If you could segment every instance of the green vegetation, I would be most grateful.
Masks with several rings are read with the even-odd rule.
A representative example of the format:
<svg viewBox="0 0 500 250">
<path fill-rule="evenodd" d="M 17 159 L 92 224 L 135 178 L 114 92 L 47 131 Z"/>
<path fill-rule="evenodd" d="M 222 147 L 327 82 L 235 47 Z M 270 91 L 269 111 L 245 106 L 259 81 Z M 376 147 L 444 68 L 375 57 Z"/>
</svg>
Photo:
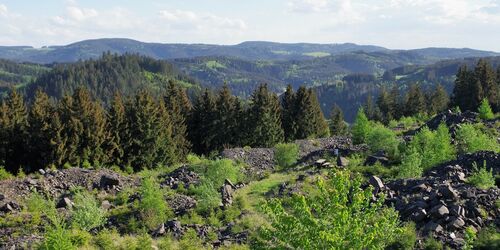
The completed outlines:
<svg viewBox="0 0 500 250">
<path fill-rule="evenodd" d="M 71 219 L 73 224 L 73 227 L 84 231 L 88 231 L 94 228 L 102 226 L 105 222 L 106 219 L 104 210 L 101 209 L 97 201 L 93 195 L 87 192 L 82 191 L 75 194 L 74 199 L 74 208 Z"/>
<path fill-rule="evenodd" d="M 473 124 L 463 124 L 457 129 L 456 134 L 457 148 L 460 153 L 471 153 L 484 150 L 489 151 L 500 152 L 500 146 L 496 139 L 483 132 L 480 128 Z"/>
<path fill-rule="evenodd" d="M 473 164 L 473 171 L 471 176 L 467 179 L 468 183 L 469 183 L 479 188 L 483 189 L 487 189 L 493 187 L 495 187 L 495 179 L 493 175 L 493 169 L 489 169 L 491 170 L 489 172 L 486 167 L 486 163 L 484 163 L 482 167 L 478 169 L 477 164 Z"/>
<path fill-rule="evenodd" d="M 275 146 L 274 153 L 274 157 L 277 165 L 283 168 L 287 168 L 292 166 L 297 162 L 299 154 L 299 149 L 298 145 L 291 143 L 285 144 L 281 143 L 283 144 L 278 144 Z"/>
<path fill-rule="evenodd" d="M 398 177 L 401 178 L 412 178 L 421 177 L 424 171 L 422 165 L 423 158 L 417 149 L 413 147 L 410 147 L 407 151 L 403 158 L 402 162 L 398 169 Z"/>
<path fill-rule="evenodd" d="M 141 199 L 138 206 L 138 210 L 140 211 L 141 221 L 144 226 L 149 230 L 153 230 L 157 228 L 160 224 L 165 222 L 172 214 L 165 200 L 164 195 L 158 184 L 156 182 L 152 177 L 146 177 L 142 182 L 140 191 Z"/>
<path fill-rule="evenodd" d="M 330 53 L 326 52 L 309 52 L 307 53 L 303 53 L 303 55 L 312 57 L 316 57 L 320 58 L 321 57 L 325 57 L 330 56 Z"/>
<path fill-rule="evenodd" d="M 489 104 L 488 99 L 487 100 L 486 98 L 482 100 L 480 105 L 478 109 L 480 119 L 493 119 L 495 116 Z"/>
<path fill-rule="evenodd" d="M 386 152 L 392 159 L 397 158 L 399 154 L 399 150 L 398 148 L 399 144 L 399 140 L 397 138 L 396 133 L 380 124 L 376 124 L 369 128 L 370 130 L 366 138 L 366 143 L 370 146 L 370 150 L 373 152 L 382 151 Z"/>
<path fill-rule="evenodd" d="M 477 235 L 477 236 L 473 244 L 473 249 L 485 250 L 488 249 L 499 249 L 500 247 L 500 233 L 497 228 L 491 226 L 481 230 Z"/>
<path fill-rule="evenodd" d="M 329 180 L 319 179 L 317 183 L 317 192 L 306 195 L 293 195 L 293 197 L 280 199 L 272 199 L 265 206 L 264 210 L 270 217 L 271 227 L 262 228 L 260 235 L 260 241 L 257 245 L 262 248 L 270 246 L 277 248 L 345 249 L 382 248 L 394 241 L 401 232 L 397 213 L 391 209 L 382 207 L 382 199 L 374 203 L 367 202 L 373 197 L 370 189 L 364 190 L 360 189 L 361 183 L 359 179 L 350 180 L 349 172 L 336 172 Z M 357 197 L 348 203 L 349 190 L 354 191 L 353 197 Z M 348 227 L 351 230 L 343 230 Z"/>
<path fill-rule="evenodd" d="M 367 140 L 368 136 L 370 133 L 372 128 L 372 124 L 371 123 L 368 119 L 365 113 L 363 108 L 359 108 L 355 121 L 351 128 L 351 132 L 353 136 L 353 142 L 356 144 L 365 143 Z"/>
</svg>

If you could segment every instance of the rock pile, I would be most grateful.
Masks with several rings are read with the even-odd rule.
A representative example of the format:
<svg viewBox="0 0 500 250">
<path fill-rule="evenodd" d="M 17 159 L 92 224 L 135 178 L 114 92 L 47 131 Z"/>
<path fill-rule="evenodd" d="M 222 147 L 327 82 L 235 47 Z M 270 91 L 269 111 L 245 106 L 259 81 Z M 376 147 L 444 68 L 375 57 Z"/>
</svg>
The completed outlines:
<svg viewBox="0 0 500 250">
<path fill-rule="evenodd" d="M 227 158 L 239 162 L 244 162 L 249 166 L 246 170 L 246 174 L 253 175 L 258 177 L 262 177 L 266 174 L 264 173 L 274 170 L 275 166 L 274 155 L 274 150 L 271 148 L 235 148 L 231 149 L 225 149 L 221 154 L 222 158 Z"/>
<path fill-rule="evenodd" d="M 372 177 L 369 182 L 377 189 L 386 193 L 386 203 L 398 210 L 403 220 L 415 222 L 421 236 L 432 234 L 435 238 L 454 249 L 460 249 L 464 243 L 465 228 L 471 227 L 477 230 L 489 225 L 500 226 L 500 210 L 495 204 L 500 198 L 500 189 L 494 188 L 483 190 L 466 183 L 466 179 L 470 174 L 468 168 L 460 165 L 449 165 L 447 166 L 440 166 L 430 171 L 421 179 L 402 179 L 389 182 L 384 185 L 379 178 Z M 475 156 L 463 157 L 470 158 Z"/>
<path fill-rule="evenodd" d="M 478 114 L 474 112 L 468 111 L 460 113 L 455 113 L 450 110 L 446 111 L 437 115 L 426 123 L 420 128 L 413 132 L 419 132 L 423 127 L 427 126 L 431 130 L 436 130 L 443 121 L 448 127 L 452 133 L 455 131 L 458 125 L 466 123 L 475 123 L 479 121 Z"/>
<path fill-rule="evenodd" d="M 185 214 L 191 209 L 195 208 L 197 204 L 197 201 L 193 198 L 189 196 L 180 194 L 174 194 L 173 196 L 168 198 L 167 202 L 174 212 L 175 215 L 181 215 Z"/>
<path fill-rule="evenodd" d="M 195 172 L 189 169 L 189 167 L 185 165 L 164 176 L 160 177 L 164 179 L 161 184 L 162 187 L 167 186 L 171 188 L 175 189 L 180 188 L 178 187 L 182 185 L 184 188 L 188 188 L 191 185 L 195 185 L 199 183 L 200 179 L 200 176 Z"/>
</svg>

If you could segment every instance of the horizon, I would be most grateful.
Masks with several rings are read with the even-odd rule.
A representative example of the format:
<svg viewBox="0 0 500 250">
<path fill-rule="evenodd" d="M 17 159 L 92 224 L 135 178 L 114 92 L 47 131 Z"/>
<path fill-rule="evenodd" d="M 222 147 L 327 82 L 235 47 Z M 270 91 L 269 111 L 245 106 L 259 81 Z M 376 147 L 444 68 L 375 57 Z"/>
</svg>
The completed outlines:
<svg viewBox="0 0 500 250">
<path fill-rule="evenodd" d="M 139 40 L 131 38 L 121 37 L 102 37 L 100 38 L 92 38 L 74 41 L 69 42 L 64 44 L 50 44 L 38 46 L 28 45 L 30 44 L 8 45 L 0 45 L 0 47 L 31 47 L 34 49 L 39 49 L 55 47 L 61 47 L 68 46 L 79 43 L 88 41 L 109 40 L 130 40 L 135 42 L 151 44 L 160 44 L 167 45 L 171 44 L 194 45 L 200 45 L 223 46 L 236 46 L 245 43 L 260 42 L 292 45 L 299 44 L 327 45 L 338 45 L 351 44 L 361 46 L 370 46 L 381 47 L 390 50 L 401 50 L 403 51 L 408 50 L 431 49 L 467 49 L 474 50 L 497 53 L 500 53 L 500 51 L 492 50 L 486 50 L 470 47 L 449 47 L 441 46 L 419 47 L 400 49 L 402 48 L 393 48 L 380 45 L 376 44 L 363 44 L 351 42 L 343 42 L 339 43 L 335 42 L 328 43 L 312 42 L 295 42 L 291 41 L 289 42 L 285 42 L 266 40 L 246 40 L 238 42 L 227 44 L 210 43 L 194 42 L 152 42 Z"/>
<path fill-rule="evenodd" d="M 500 29 L 500 0 L 480 0 L 476 1 L 456 0 L 379 0 L 373 1 L 353 0 L 293 0 L 259 1 L 251 3 L 222 0 L 198 1 L 188 0 L 180 2 L 152 0 L 140 2 L 111 0 L 107 1 L 55 0 L 47 2 L 30 1 L 0 0 L 0 46 L 31 46 L 37 48 L 45 46 L 59 46 L 85 40 L 106 37 L 123 37 L 150 43 L 170 43 L 232 45 L 247 41 L 270 41 L 282 43 L 298 43 L 336 44 L 349 43 L 373 45 L 400 50 L 435 47 L 440 48 L 468 48 L 489 51 L 500 51 L 500 45 L 494 41 L 500 40 L 500 34 L 491 31 Z"/>
</svg>

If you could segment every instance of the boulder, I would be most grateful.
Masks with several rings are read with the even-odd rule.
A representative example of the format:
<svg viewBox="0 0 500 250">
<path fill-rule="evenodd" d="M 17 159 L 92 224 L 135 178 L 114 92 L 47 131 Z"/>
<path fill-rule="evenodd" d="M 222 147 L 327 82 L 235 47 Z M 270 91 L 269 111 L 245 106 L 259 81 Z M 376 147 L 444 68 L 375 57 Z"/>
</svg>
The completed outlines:
<svg viewBox="0 0 500 250">
<path fill-rule="evenodd" d="M 451 200 L 457 200 L 459 198 L 457 193 L 450 185 L 446 185 L 446 186 L 439 188 L 439 191 L 443 197 L 443 198 Z"/>
<path fill-rule="evenodd" d="M 182 215 L 186 213 L 197 205 L 197 201 L 193 198 L 192 197 L 180 194 L 176 194 L 171 197 L 167 199 L 167 202 L 174 212 L 174 214 L 178 215 Z"/>
<path fill-rule="evenodd" d="M 430 211 L 431 216 L 438 219 L 443 217 L 449 214 L 449 212 L 448 208 L 444 205 L 438 205 L 434 207 L 433 207 Z"/>
<path fill-rule="evenodd" d="M 57 208 L 68 208 L 68 209 L 72 208 L 74 204 L 69 197 L 63 197 L 58 203 L 56 207 Z"/>
<path fill-rule="evenodd" d="M 369 184 L 373 186 L 374 188 L 374 193 L 375 195 L 381 191 L 384 187 L 384 185 L 382 181 L 379 177 L 375 176 L 371 176 L 369 180 Z"/>
<path fill-rule="evenodd" d="M 454 229 L 457 229 L 462 228 L 465 224 L 464 220 L 461 218 L 456 218 L 452 219 L 449 223 L 448 226 Z"/>
<path fill-rule="evenodd" d="M 99 184 L 100 188 L 105 189 L 111 189 L 117 186 L 119 186 L 120 182 L 119 176 L 116 174 L 104 174 L 103 176 L 102 174 Z"/>
<path fill-rule="evenodd" d="M 341 157 L 340 154 L 337 158 L 337 159 L 336 163 L 338 167 L 340 167 L 344 168 L 348 166 L 349 164 L 349 160 L 347 158 L 343 157 Z"/>
<path fill-rule="evenodd" d="M 107 200 L 103 200 L 101 204 L 101 208 L 105 210 L 108 210 L 114 206 Z"/>
<path fill-rule="evenodd" d="M 222 203 L 222 207 L 226 207 L 231 205 L 233 201 L 232 198 L 235 187 L 234 186 L 231 182 L 230 180 L 226 179 L 225 182 L 221 188 L 221 195 Z"/>
<path fill-rule="evenodd" d="M 432 221 L 429 221 L 424 227 L 424 232 L 432 232 L 439 233 L 443 231 L 443 227 L 440 225 Z"/>
</svg>

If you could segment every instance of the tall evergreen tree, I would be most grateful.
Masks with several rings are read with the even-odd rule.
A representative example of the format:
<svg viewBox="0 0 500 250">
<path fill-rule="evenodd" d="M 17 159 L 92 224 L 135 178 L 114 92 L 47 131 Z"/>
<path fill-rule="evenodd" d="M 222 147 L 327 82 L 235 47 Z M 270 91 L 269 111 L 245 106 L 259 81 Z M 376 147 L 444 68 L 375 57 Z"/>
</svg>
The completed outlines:
<svg viewBox="0 0 500 250">
<path fill-rule="evenodd" d="M 394 85 L 390 91 L 389 94 L 389 103 L 392 103 L 392 119 L 400 119 L 404 112 L 404 106 L 399 89 L 397 85 Z"/>
<path fill-rule="evenodd" d="M 125 104 L 122 96 L 119 92 L 115 92 L 108 115 L 108 119 L 109 121 L 108 125 L 111 137 L 107 144 L 108 145 L 108 149 L 111 155 L 110 163 L 119 166 L 123 165 L 125 150 L 131 139 L 128 129 L 129 128 L 127 120 L 127 116 Z"/>
<path fill-rule="evenodd" d="M 492 104 L 494 111 L 498 108 L 496 104 L 500 98 L 499 91 L 499 87 L 496 80 L 496 74 L 490 63 L 485 59 L 480 59 L 477 64 L 474 71 L 474 76 L 481 86 L 481 92 L 475 92 L 474 104 L 476 108 L 479 106 L 483 98 L 488 99 L 489 103 Z M 479 86 L 475 86 L 475 90 L 479 90 Z"/>
<path fill-rule="evenodd" d="M 295 94 L 291 85 L 288 85 L 286 91 L 283 95 L 281 100 L 282 106 L 282 124 L 286 141 L 290 142 L 296 139 L 296 135 L 297 129 L 295 121 L 296 111 L 297 107 L 296 106 Z"/>
<path fill-rule="evenodd" d="M 241 118 L 241 105 L 239 101 L 236 97 L 232 95 L 230 90 L 226 83 L 218 93 L 216 102 L 215 123 L 215 127 L 214 150 L 220 150 L 225 147 L 229 147 L 236 146 L 240 143 L 241 137 L 240 128 L 240 124 L 239 118 Z"/>
<path fill-rule="evenodd" d="M 397 96 L 396 97 L 390 94 L 394 94 L 394 92 L 388 93 L 385 88 L 382 88 L 377 99 L 377 105 L 383 117 L 381 122 L 387 123 L 391 120 L 395 118 L 395 109 L 397 108 L 395 103 Z M 369 119 L 373 119 L 373 117 L 368 116 Z"/>
<path fill-rule="evenodd" d="M 298 139 L 325 137 L 329 135 L 329 128 L 320 107 L 316 96 L 312 89 L 307 89 L 304 87 L 300 87 L 296 94 L 296 116 L 297 138 Z"/>
<path fill-rule="evenodd" d="M 411 85 L 409 90 L 406 95 L 405 113 L 403 113 L 407 116 L 412 116 L 421 113 L 426 112 L 427 109 L 426 104 L 426 99 L 424 94 L 421 88 L 418 84 L 415 84 Z"/>
<path fill-rule="evenodd" d="M 332 109 L 330 116 L 330 134 L 332 135 L 339 136 L 346 135 L 348 132 L 348 128 L 346 123 L 344 120 L 344 118 L 342 110 L 337 104 L 335 104 Z"/>
<path fill-rule="evenodd" d="M 472 110 L 472 99 L 473 93 L 471 88 L 472 84 L 471 83 L 473 79 L 472 74 L 468 69 L 466 65 L 462 65 L 459 69 L 457 73 L 454 87 L 451 99 L 451 107 L 458 107 L 462 110 Z"/>
<path fill-rule="evenodd" d="M 436 114 L 442 112 L 448 107 L 449 103 L 449 97 L 446 91 L 442 85 L 438 84 L 433 92 L 427 92 L 429 93 L 428 98 L 428 104 L 429 110 L 432 114 Z"/>
<path fill-rule="evenodd" d="M 176 148 L 175 152 L 179 159 L 184 159 L 187 155 L 191 146 L 187 138 L 187 122 L 188 116 L 191 111 L 191 106 L 188 99 L 184 89 L 176 84 L 172 81 L 169 81 L 164 98 L 165 105 L 169 113 L 170 118 L 173 125 L 172 130 L 172 137 L 175 142 Z"/>
<path fill-rule="evenodd" d="M 195 100 L 191 114 L 190 118 L 188 136 L 190 140 L 193 145 L 193 151 L 198 154 L 206 154 L 213 150 L 214 146 L 215 135 L 216 103 L 215 98 L 212 92 L 205 88 L 205 91 Z"/>
<path fill-rule="evenodd" d="M 284 141 L 284 134 L 281 121 L 281 109 L 279 100 L 276 94 L 269 92 L 266 84 L 262 84 L 252 94 L 250 106 L 248 110 L 248 118 L 247 123 L 249 127 L 248 133 L 249 141 L 251 146 L 258 146 L 271 147 L 276 144 Z"/>
<path fill-rule="evenodd" d="M 2 132 L 1 133 L 2 138 L 0 153 L 2 153 L 0 160 L 4 165 L 8 172 L 15 173 L 26 164 L 27 156 L 28 151 L 26 147 L 27 137 L 27 109 L 22 96 L 13 88 L 3 104 L 0 116 L 2 120 L 0 123 Z"/>
</svg>

